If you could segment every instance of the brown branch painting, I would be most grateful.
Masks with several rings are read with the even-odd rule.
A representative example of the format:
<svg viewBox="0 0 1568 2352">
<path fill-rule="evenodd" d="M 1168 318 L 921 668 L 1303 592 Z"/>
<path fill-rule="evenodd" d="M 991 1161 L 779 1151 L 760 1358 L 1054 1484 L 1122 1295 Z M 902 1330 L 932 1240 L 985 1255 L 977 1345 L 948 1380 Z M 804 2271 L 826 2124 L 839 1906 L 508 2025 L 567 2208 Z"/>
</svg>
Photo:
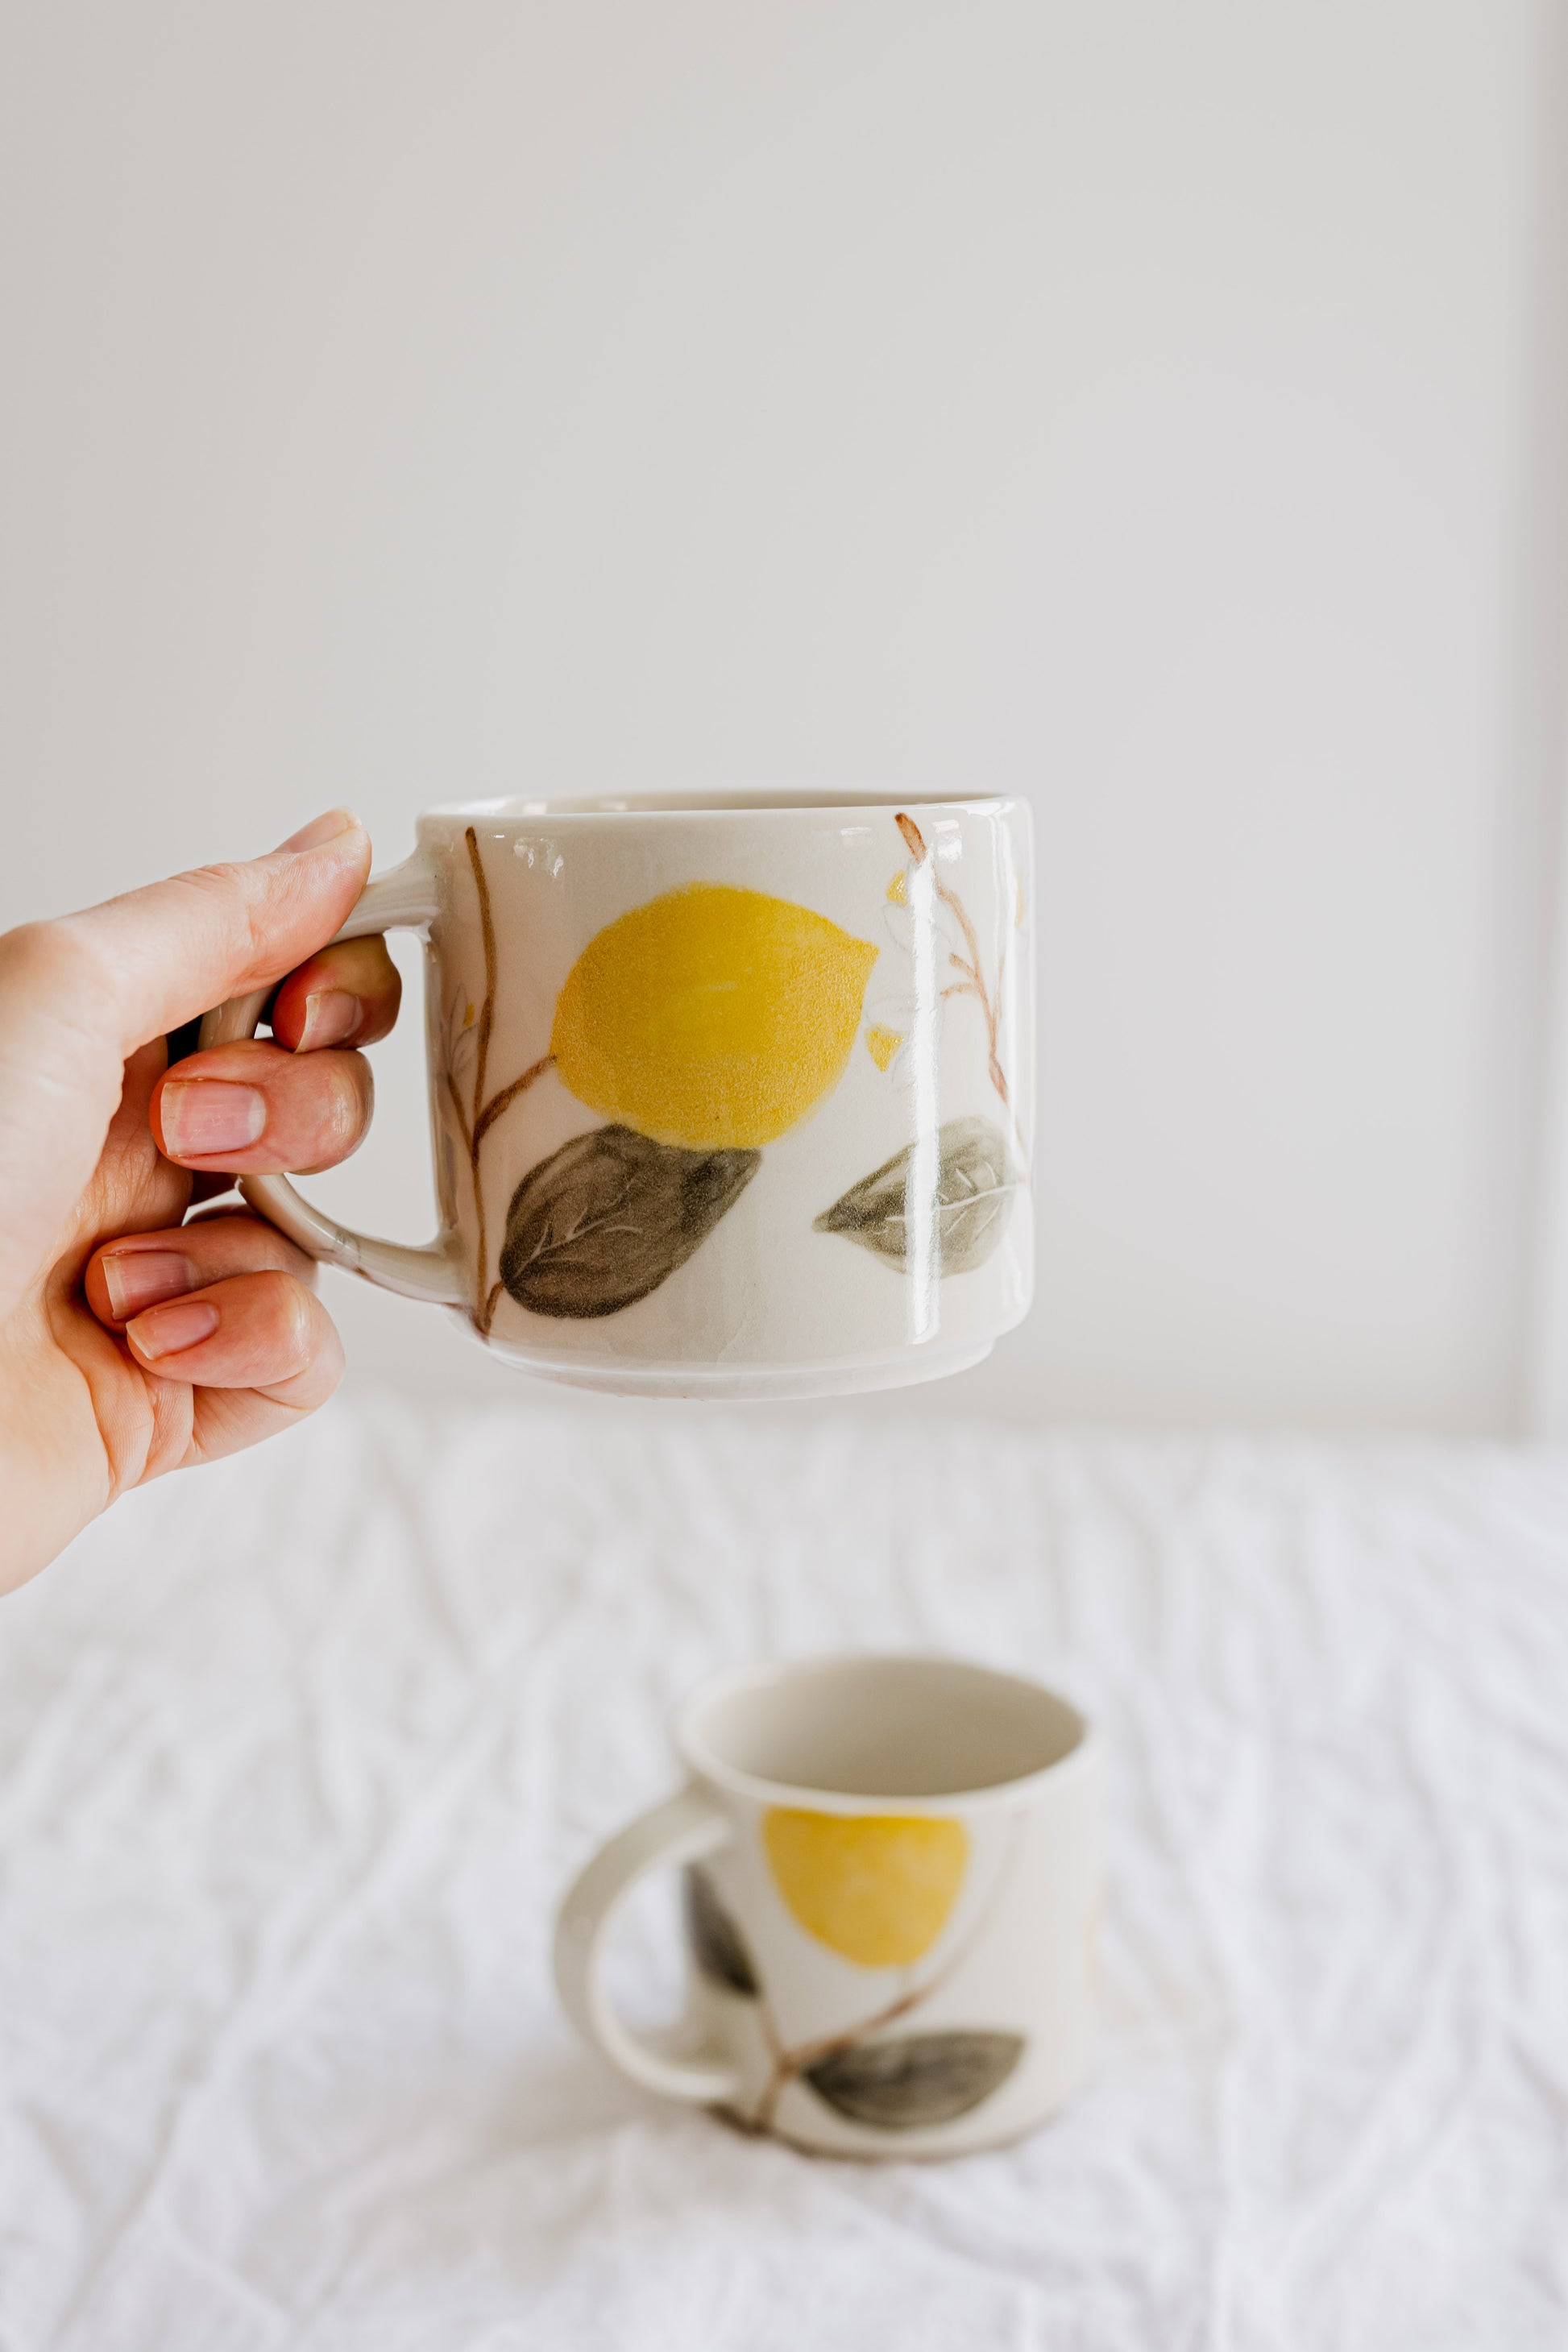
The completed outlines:
<svg viewBox="0 0 1568 2352">
<path fill-rule="evenodd" d="M 553 1064 L 553 1055 L 547 1051 L 518 1076 L 487 1098 L 485 1089 L 496 1002 L 498 972 L 496 937 L 489 888 L 475 827 L 467 826 L 465 837 L 478 897 L 485 970 L 485 990 L 479 1013 L 476 1059 L 470 1107 L 464 1106 L 450 1055 L 445 1073 L 446 1087 L 468 1160 L 476 1211 L 478 1287 L 474 1313 L 480 1332 L 489 1335 L 504 1284 L 499 1279 L 490 1284 L 486 1205 L 481 1166 L 482 1148 L 500 1117 Z"/>
<path fill-rule="evenodd" d="M 942 989 L 942 999 L 965 995 L 973 997 L 980 1005 L 987 1036 L 989 1076 L 1003 1103 L 1011 1108 L 1009 1086 L 998 1055 L 999 998 L 1005 949 L 999 955 L 994 993 L 988 988 L 984 975 L 978 939 L 970 918 L 958 894 L 942 879 L 917 823 L 906 813 L 899 812 L 894 820 L 917 866 L 930 865 L 934 892 L 959 925 L 967 954 L 950 951 L 949 963 L 961 976 Z"/>
</svg>

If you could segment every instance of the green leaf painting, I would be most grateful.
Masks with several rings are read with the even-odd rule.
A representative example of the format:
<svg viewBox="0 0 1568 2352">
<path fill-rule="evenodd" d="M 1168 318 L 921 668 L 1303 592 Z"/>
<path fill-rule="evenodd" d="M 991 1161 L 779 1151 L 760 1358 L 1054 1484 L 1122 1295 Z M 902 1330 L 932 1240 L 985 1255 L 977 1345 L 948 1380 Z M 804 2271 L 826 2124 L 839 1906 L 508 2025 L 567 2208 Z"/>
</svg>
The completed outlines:
<svg viewBox="0 0 1568 2352">
<path fill-rule="evenodd" d="M 755 1968 L 742 1933 L 723 1905 L 709 1874 L 699 1865 L 691 1865 L 684 1874 L 684 1906 L 688 1940 L 696 1968 L 711 1982 L 749 2000 L 759 1997 L 760 1986 Z"/>
<path fill-rule="evenodd" d="M 971 1272 L 985 1262 L 1000 1242 L 1012 1210 L 1018 1180 L 1003 1134 L 987 1118 L 973 1117 L 951 1120 L 938 1129 L 934 1193 L 931 1205 L 940 1270 L 944 1276 Z M 911 1192 L 921 1175 L 921 1147 L 911 1144 L 858 1182 L 815 1220 L 815 1230 L 851 1239 L 901 1271 L 909 1263 L 911 1227 L 917 1223 Z"/>
<path fill-rule="evenodd" d="M 573 1139 L 528 1172 L 511 1196 L 500 1260 L 500 1279 L 514 1301 L 533 1314 L 588 1319 L 615 1314 L 647 1296 L 689 1259 L 733 1203 L 762 1163 L 758 1150 L 697 1150 L 658 1142 L 623 1125 L 611 1125 Z"/>
<path fill-rule="evenodd" d="M 1012 2073 L 1026 2045 L 1021 2035 L 1000 2032 L 947 2031 L 864 2042 L 840 2050 L 804 2072 L 804 2078 L 825 2103 L 851 2120 L 881 2129 L 908 2130 L 952 2122 L 979 2105 Z"/>
</svg>

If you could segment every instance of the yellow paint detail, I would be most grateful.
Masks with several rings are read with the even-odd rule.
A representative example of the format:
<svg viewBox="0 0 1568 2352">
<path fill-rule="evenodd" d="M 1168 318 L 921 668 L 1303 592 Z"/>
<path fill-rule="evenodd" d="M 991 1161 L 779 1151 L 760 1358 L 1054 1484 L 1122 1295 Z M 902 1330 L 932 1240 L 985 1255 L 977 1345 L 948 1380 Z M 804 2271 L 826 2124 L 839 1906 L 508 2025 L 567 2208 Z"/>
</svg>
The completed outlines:
<svg viewBox="0 0 1568 2352">
<path fill-rule="evenodd" d="M 886 1073 L 903 1041 L 903 1033 L 876 1024 L 868 1028 L 866 1040 L 868 1050 L 879 1069 Z"/>
<path fill-rule="evenodd" d="M 961 1822 L 941 1817 L 845 1817 L 773 1808 L 763 1815 L 763 1838 L 773 1876 L 784 1903 L 802 1927 L 841 1956 L 868 1969 L 905 1967 L 919 1959 L 935 1941 L 950 1916 L 968 1863 L 968 1838 Z"/>
<path fill-rule="evenodd" d="M 887 888 L 886 897 L 889 902 L 900 905 L 907 905 L 908 901 L 906 869 L 900 868 L 895 875 Z"/>
<path fill-rule="evenodd" d="M 563 1083 L 586 1106 L 657 1140 L 699 1149 L 756 1148 L 775 1139 L 804 1118 L 840 1076 L 853 1047 L 867 982 L 879 951 L 805 907 L 747 889 L 695 883 L 663 895 L 612 922 L 595 936 L 569 972 L 557 1002 L 550 1045 Z"/>
</svg>

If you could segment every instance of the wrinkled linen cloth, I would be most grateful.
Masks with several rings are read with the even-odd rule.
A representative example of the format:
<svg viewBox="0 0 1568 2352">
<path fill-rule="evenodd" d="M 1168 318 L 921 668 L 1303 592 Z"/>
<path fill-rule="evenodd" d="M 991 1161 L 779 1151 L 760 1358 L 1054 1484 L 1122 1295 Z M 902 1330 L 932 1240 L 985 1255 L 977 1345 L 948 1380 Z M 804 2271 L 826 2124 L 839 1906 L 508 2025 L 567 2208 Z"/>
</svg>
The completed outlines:
<svg viewBox="0 0 1568 2352">
<path fill-rule="evenodd" d="M 5 2352 L 1108 2352 L 1172 2347 L 1527 2351 L 1568 2344 L 1568 1463 L 1518 1452 L 1225 1441 L 1116 1444 L 922 1424 L 505 1410 L 445 1419 L 375 1405 L 332 1412 L 262 1452 L 134 1496 L 0 1613 L 0 2343 Z M 1016 2148 L 940 2166 L 806 2158 L 636 2092 L 574 2041 L 552 2000 L 547 1951 L 557 1895 L 599 1840 L 673 1783 L 668 1711 L 712 1670 L 757 1654 L 934 1644 L 1039 1675 L 1095 1712 L 1110 1749 L 1111 1881 L 1100 2053 L 1092 2081 L 1059 2119 Z M 673 1897 L 637 1897 L 616 1960 L 627 2012 L 651 2023 L 678 1999 Z"/>
</svg>

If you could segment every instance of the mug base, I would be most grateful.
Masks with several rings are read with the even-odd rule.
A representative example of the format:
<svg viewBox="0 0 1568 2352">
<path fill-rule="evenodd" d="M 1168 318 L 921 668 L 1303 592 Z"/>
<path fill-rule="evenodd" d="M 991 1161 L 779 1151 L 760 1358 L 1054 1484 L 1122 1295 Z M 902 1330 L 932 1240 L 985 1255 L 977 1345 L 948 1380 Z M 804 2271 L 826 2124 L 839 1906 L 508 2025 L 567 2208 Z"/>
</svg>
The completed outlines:
<svg viewBox="0 0 1568 2352">
<path fill-rule="evenodd" d="M 974 1367 L 989 1355 L 995 1341 L 989 1337 L 982 1342 L 907 1350 L 878 1358 L 782 1365 L 602 1364 L 543 1357 L 492 1339 L 482 1342 L 492 1355 L 542 1380 L 610 1395 L 729 1402 L 808 1400 L 901 1388 L 940 1379 Z M 473 1333 L 473 1325 L 464 1317 L 464 1327 Z"/>
</svg>

